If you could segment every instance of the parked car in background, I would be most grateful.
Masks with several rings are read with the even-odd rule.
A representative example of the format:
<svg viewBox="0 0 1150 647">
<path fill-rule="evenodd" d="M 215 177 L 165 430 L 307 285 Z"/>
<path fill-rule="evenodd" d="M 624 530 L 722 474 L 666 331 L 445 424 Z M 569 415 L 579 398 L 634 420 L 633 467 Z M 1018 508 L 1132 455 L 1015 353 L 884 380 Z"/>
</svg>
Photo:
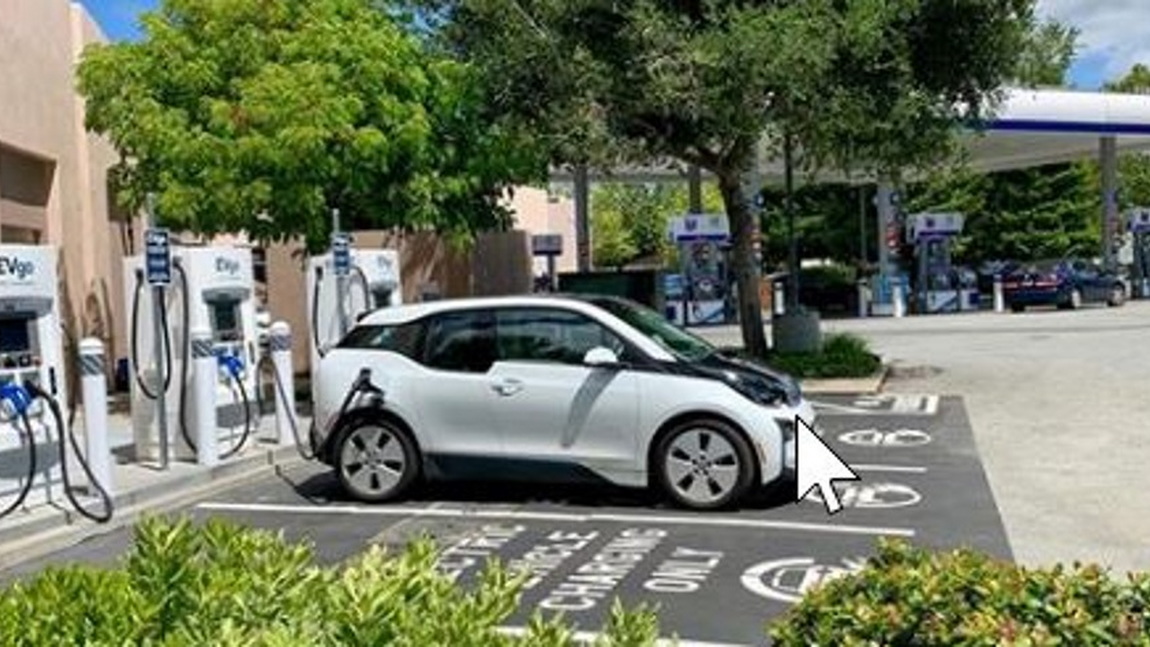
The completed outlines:
<svg viewBox="0 0 1150 647">
<path fill-rule="evenodd" d="M 1020 312 L 1031 306 L 1055 306 L 1065 309 L 1076 309 L 1088 303 L 1104 303 L 1114 307 L 1125 303 L 1127 293 L 1125 284 L 1120 276 L 1094 262 L 1078 259 L 1068 259 L 1022 264 L 1004 277 L 1003 288 L 1005 304 L 1014 312 Z"/>
</svg>

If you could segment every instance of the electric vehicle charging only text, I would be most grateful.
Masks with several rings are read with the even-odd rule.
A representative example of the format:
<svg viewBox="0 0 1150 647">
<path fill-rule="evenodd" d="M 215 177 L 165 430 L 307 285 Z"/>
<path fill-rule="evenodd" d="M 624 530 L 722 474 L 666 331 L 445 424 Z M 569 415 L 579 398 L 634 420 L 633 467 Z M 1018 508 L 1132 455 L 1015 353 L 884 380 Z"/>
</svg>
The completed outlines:
<svg viewBox="0 0 1150 647">
<path fill-rule="evenodd" d="M 167 432 L 177 459 L 196 459 L 195 427 L 201 422 L 196 416 L 207 416 L 209 425 L 218 431 L 216 440 L 222 458 L 237 454 L 254 434 L 258 424 L 256 372 L 254 368 L 259 359 L 252 257 L 250 248 L 221 246 L 205 247 L 177 246 L 172 248 L 173 280 L 159 314 L 163 338 L 163 375 L 156 368 L 161 364 L 154 355 L 152 293 L 145 280 L 144 259 L 141 255 L 125 259 L 125 282 L 130 330 L 130 355 L 132 422 L 137 460 L 159 460 L 159 430 L 156 401 L 164 396 L 167 410 Z M 200 411 L 192 405 L 196 359 L 207 353 L 216 358 L 214 381 L 216 410 Z M 194 330 L 210 330 L 210 338 L 205 344 L 191 337 Z"/>
<path fill-rule="evenodd" d="M 343 314 L 349 328 L 365 313 L 386 307 L 400 305 L 402 301 L 399 258 L 397 251 L 388 249 L 350 249 L 350 270 L 346 278 Z M 309 258 L 307 277 L 307 291 L 309 320 L 311 331 L 309 342 L 310 352 L 310 366 L 314 366 L 341 337 L 341 328 L 335 260 L 331 252 Z"/>
<path fill-rule="evenodd" d="M 100 522 L 107 521 L 112 516 L 112 503 L 104 484 L 97 480 L 68 423 L 63 344 L 57 278 L 58 249 L 53 246 L 0 245 L 0 519 L 32 501 L 41 502 L 38 492 L 43 488 L 43 502 L 54 503 L 53 490 L 59 488 L 82 516 Z M 98 507 L 80 501 L 72 480 L 72 472 L 78 464 L 88 479 L 86 493 L 102 500 Z M 68 457 L 69 447 L 75 455 Z"/>
</svg>

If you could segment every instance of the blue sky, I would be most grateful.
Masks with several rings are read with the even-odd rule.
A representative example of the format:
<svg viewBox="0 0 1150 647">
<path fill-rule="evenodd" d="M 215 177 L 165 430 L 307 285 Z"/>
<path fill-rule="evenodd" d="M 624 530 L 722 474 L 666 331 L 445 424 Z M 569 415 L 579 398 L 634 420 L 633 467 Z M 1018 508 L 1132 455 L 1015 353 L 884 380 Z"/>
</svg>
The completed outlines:
<svg viewBox="0 0 1150 647">
<path fill-rule="evenodd" d="M 1150 0 L 1038 0 L 1039 13 L 1078 27 L 1081 31 L 1081 52 L 1070 74 L 1073 85 L 1083 89 L 1095 89 L 1107 80 L 1119 77 L 1136 62 L 1150 63 L 1150 40 L 1147 36 L 1147 27 L 1150 23 Z M 159 0 L 81 0 L 111 39 L 130 39 L 138 36 L 137 17 L 141 12 L 156 6 Z"/>
</svg>

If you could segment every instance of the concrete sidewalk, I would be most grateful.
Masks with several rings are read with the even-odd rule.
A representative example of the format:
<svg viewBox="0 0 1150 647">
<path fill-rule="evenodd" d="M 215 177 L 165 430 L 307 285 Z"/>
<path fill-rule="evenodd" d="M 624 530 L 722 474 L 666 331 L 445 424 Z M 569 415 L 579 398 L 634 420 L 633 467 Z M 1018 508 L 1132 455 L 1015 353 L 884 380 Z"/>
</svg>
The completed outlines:
<svg viewBox="0 0 1150 647">
<path fill-rule="evenodd" d="M 163 512 L 243 482 L 260 478 L 303 460 L 294 444 L 282 445 L 275 442 L 274 418 L 267 416 L 240 453 L 212 467 L 201 466 L 191 462 L 173 459 L 166 470 L 161 470 L 157 464 L 134 462 L 129 420 L 125 415 L 109 415 L 110 439 L 114 457 L 111 492 L 114 506 L 114 516 L 108 523 L 98 524 L 80 515 L 65 496 L 62 485 L 54 482 L 49 488 L 37 481 L 26 504 L 0 520 L 0 570 L 75 544 L 87 538 L 131 525 L 143 515 Z M 76 495 L 80 502 L 94 511 L 103 511 L 101 500 L 81 489 Z M 81 483 L 86 483 L 78 464 L 69 469 Z M 82 439 L 82 415 L 73 426 Z M 311 420 L 300 418 L 298 424 L 304 430 Z"/>
</svg>

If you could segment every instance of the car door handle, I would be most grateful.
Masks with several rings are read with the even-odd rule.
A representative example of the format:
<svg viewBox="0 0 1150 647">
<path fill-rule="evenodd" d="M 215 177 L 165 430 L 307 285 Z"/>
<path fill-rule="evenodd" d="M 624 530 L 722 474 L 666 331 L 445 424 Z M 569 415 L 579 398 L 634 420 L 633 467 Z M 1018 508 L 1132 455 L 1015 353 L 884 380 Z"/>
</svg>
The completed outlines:
<svg viewBox="0 0 1150 647">
<path fill-rule="evenodd" d="M 522 381 L 511 378 L 506 378 L 492 383 L 492 389 L 502 396 L 510 396 L 515 394 L 522 390 L 523 386 Z"/>
</svg>

